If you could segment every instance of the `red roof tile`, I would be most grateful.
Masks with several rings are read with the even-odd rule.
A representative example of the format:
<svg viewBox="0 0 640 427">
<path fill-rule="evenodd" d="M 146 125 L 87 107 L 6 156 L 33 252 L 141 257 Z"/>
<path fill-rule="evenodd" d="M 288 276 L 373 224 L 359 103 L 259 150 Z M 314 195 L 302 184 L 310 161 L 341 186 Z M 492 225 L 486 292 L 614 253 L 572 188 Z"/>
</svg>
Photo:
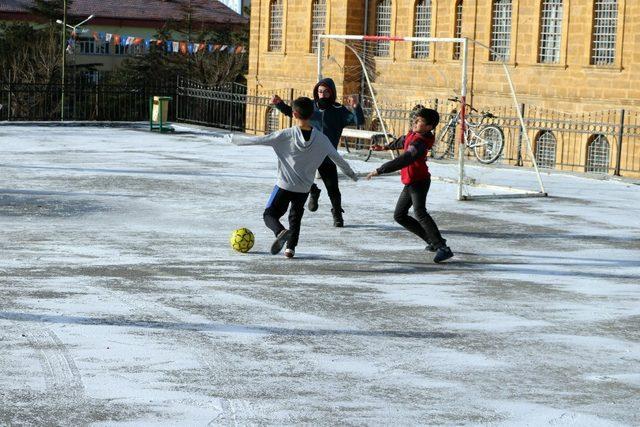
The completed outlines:
<svg viewBox="0 0 640 427">
<path fill-rule="evenodd" d="M 194 21 L 214 24 L 248 24 L 248 19 L 236 13 L 218 0 L 87 0 L 74 0 L 68 10 L 69 16 L 85 17 L 92 14 L 97 18 L 146 20 L 157 21 L 174 20 L 183 18 L 185 13 L 183 8 L 191 4 Z M 32 0 L 1 0 L 0 5 L 0 12 L 27 12 L 34 3 Z"/>
</svg>

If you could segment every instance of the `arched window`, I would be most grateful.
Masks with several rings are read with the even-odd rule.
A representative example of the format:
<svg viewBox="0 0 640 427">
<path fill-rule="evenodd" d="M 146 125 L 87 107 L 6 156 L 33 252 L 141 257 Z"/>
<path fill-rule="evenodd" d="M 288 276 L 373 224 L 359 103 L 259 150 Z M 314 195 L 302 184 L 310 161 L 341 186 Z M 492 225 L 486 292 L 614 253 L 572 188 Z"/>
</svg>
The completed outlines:
<svg viewBox="0 0 640 427">
<path fill-rule="evenodd" d="M 415 14 L 414 37 L 431 37 L 431 19 L 432 15 L 431 4 L 431 0 L 418 0 L 415 5 Z M 420 41 L 420 42 L 413 42 L 413 50 L 412 54 L 413 58 L 429 58 L 429 42 Z"/>
<path fill-rule="evenodd" d="M 391 0 L 379 0 L 376 5 L 376 17 L 375 28 L 377 36 L 391 36 L 391 17 L 392 5 Z M 386 41 L 382 41 L 375 44 L 375 55 L 377 56 L 384 57 L 389 56 L 390 48 L 390 42 Z"/>
<path fill-rule="evenodd" d="M 591 65 L 608 65 L 613 64 L 615 57 L 615 51 L 618 15 L 618 7 L 617 0 L 595 0 L 594 7 L 594 16 L 592 34 Z"/>
<path fill-rule="evenodd" d="M 609 169 L 610 149 L 609 143 L 607 139 L 604 135 L 599 134 L 597 135 L 592 135 L 589 139 L 587 146 L 587 151 L 586 172 L 607 173 Z"/>
<path fill-rule="evenodd" d="M 462 27 L 463 5 L 463 0 L 458 0 L 456 4 L 455 11 L 455 19 L 454 34 L 454 38 L 462 38 Z M 454 60 L 460 59 L 461 45 L 460 43 L 454 43 L 453 58 Z"/>
<path fill-rule="evenodd" d="M 269 51 L 278 52 L 282 50 L 283 22 L 283 5 L 282 0 L 271 0 L 270 5 L 269 35 Z"/>
<path fill-rule="evenodd" d="M 508 61 L 510 54 L 510 45 L 512 17 L 512 7 L 511 0 L 493 0 L 492 14 L 491 37 L 491 46 L 490 61 Z"/>
<path fill-rule="evenodd" d="M 318 36 L 325 33 L 326 23 L 326 0 L 314 0 L 312 4 L 312 14 L 311 37 L 311 52 L 317 53 L 317 48 Z"/>
<path fill-rule="evenodd" d="M 540 24 L 539 63 L 559 63 L 560 59 L 561 38 L 562 34 L 563 6 L 563 0 L 543 0 L 542 4 Z"/>
<path fill-rule="evenodd" d="M 557 140 L 551 131 L 546 130 L 540 132 L 537 136 L 535 142 L 536 149 L 535 150 L 535 154 L 537 163 L 540 168 L 555 168 Z"/>
<path fill-rule="evenodd" d="M 265 134 L 269 134 L 279 130 L 280 126 L 280 121 L 279 112 L 276 108 L 268 107 L 267 109 L 265 121 Z"/>
</svg>

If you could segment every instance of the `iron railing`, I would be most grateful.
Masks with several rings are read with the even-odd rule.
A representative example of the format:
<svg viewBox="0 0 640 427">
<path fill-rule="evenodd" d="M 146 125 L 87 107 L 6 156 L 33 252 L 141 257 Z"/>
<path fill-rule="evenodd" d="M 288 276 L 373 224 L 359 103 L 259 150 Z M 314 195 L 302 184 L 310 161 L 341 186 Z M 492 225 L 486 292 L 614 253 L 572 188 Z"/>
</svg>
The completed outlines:
<svg viewBox="0 0 640 427">
<path fill-rule="evenodd" d="M 525 135 L 530 140 L 533 152 L 541 159 L 540 166 L 544 168 L 640 177 L 640 112 L 627 110 L 611 110 L 578 114 L 569 114 L 526 105 L 520 106 L 528 132 L 524 135 L 514 106 L 476 106 L 477 110 L 489 110 L 497 117 L 490 122 L 501 127 L 505 137 L 505 147 L 500 162 L 513 165 L 531 166 Z M 148 100 L 151 95 L 174 96 L 174 102 L 170 104 L 169 119 L 258 134 L 266 133 L 292 125 L 292 119 L 279 113 L 270 102 L 274 91 L 289 104 L 295 98 L 309 93 L 289 88 L 277 90 L 249 92 L 245 86 L 234 83 L 218 86 L 207 86 L 180 78 L 176 85 L 157 87 L 129 87 L 87 82 L 65 85 L 65 117 L 69 120 L 130 121 L 149 120 Z M 4 84 L 0 83 L 0 120 L 60 120 L 60 84 Z M 413 101 L 400 104 L 379 103 L 379 108 L 387 131 L 397 136 L 407 132 L 414 112 L 420 105 L 439 110 L 443 123 L 457 104 L 451 101 L 433 98 Z M 366 129 L 381 130 L 380 121 L 369 98 L 363 97 L 361 101 L 367 118 Z"/>
<path fill-rule="evenodd" d="M 132 86 L 110 85 L 82 81 L 74 83 L 66 83 L 65 88 L 65 120 L 74 121 L 143 121 L 149 119 L 149 96 L 170 96 L 175 97 L 176 91 L 175 85 L 165 86 Z M 19 121 L 55 121 L 60 120 L 62 84 L 9 83 L 0 83 L 0 120 Z M 175 117 L 174 108 L 170 105 L 169 118 L 174 121 Z"/>
</svg>

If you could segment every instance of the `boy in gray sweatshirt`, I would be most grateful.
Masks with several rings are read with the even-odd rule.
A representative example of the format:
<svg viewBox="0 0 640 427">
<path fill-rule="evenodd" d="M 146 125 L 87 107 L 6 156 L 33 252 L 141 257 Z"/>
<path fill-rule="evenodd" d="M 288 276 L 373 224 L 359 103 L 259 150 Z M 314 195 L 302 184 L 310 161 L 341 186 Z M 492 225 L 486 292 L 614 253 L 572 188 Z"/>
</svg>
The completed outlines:
<svg viewBox="0 0 640 427">
<path fill-rule="evenodd" d="M 339 154 L 326 136 L 311 126 L 310 119 L 314 110 L 313 100 L 301 96 L 292 103 L 294 117 L 298 120 L 298 125 L 260 137 L 253 137 L 241 135 L 231 135 L 231 142 L 237 145 L 268 145 L 273 148 L 278 158 L 278 178 L 263 215 L 265 223 L 274 233 L 276 238 L 271 247 L 271 253 L 276 255 L 286 243 L 285 256 L 290 258 L 294 256 L 299 237 L 301 221 L 304 211 L 304 206 L 314 181 L 316 171 L 327 156 L 348 176 L 354 181 L 357 181 L 357 176 L 346 161 Z M 287 212 L 289 205 L 289 230 L 283 226 L 279 219 Z"/>
</svg>

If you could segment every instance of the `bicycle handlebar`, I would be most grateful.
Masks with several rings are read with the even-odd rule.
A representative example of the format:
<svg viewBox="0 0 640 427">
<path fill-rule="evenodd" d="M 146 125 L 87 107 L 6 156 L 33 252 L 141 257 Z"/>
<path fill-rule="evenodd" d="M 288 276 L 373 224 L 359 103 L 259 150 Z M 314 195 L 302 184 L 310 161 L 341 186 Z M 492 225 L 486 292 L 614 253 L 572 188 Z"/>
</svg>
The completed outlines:
<svg viewBox="0 0 640 427">
<path fill-rule="evenodd" d="M 453 98 L 448 98 L 448 100 L 454 102 L 459 103 L 461 102 L 459 98 L 455 97 Z M 465 102 L 465 106 L 469 107 L 470 110 L 476 112 L 478 112 L 478 110 L 473 107 L 469 104 L 466 104 Z"/>
</svg>

